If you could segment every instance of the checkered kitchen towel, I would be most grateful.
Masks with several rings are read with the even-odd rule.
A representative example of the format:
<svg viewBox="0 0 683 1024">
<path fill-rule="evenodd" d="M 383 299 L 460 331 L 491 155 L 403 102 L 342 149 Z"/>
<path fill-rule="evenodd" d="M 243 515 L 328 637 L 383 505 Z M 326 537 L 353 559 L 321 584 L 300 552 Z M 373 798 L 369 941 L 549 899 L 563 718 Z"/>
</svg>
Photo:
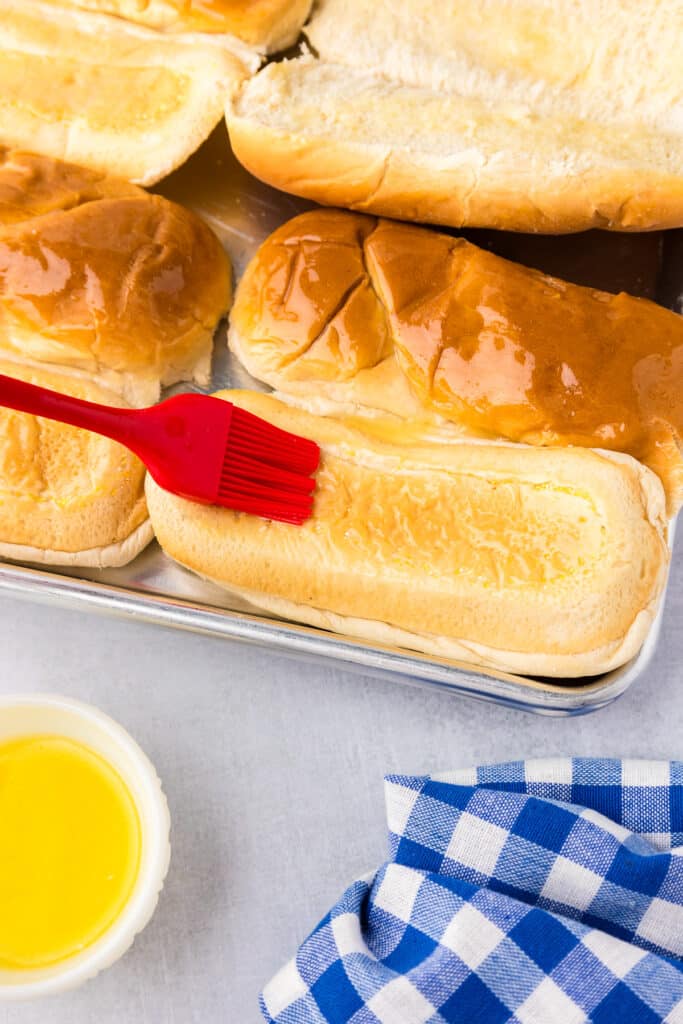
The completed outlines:
<svg viewBox="0 0 683 1024">
<path fill-rule="evenodd" d="M 274 1024 L 504 1024 L 578 1024 L 587 1020 L 599 1024 L 683 1024 L 683 763 L 581 759 L 518 762 L 430 777 L 391 776 L 385 781 L 391 859 L 374 875 L 353 884 L 303 944 L 296 957 L 267 985 L 260 1002 L 265 1018 Z"/>
</svg>

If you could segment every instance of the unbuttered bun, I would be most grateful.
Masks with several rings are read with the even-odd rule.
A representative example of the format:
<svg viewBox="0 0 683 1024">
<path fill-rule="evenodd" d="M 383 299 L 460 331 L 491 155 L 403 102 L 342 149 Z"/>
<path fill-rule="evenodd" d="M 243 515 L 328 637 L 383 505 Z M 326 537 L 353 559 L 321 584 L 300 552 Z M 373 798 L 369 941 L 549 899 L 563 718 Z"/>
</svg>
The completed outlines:
<svg viewBox="0 0 683 1024">
<path fill-rule="evenodd" d="M 42 364 L 92 380 L 120 394 L 131 405 L 147 405 L 158 399 L 161 386 L 192 379 L 207 384 L 214 331 L 231 300 L 230 268 L 224 250 L 210 229 L 191 211 L 126 183 L 54 160 L 0 150 L 0 357 L 24 364 Z"/>
<path fill-rule="evenodd" d="M 680 114 L 683 97 L 683 63 L 680 58 L 683 12 L 681 0 L 455 0 L 318 0 L 305 31 L 312 50 L 297 59 L 268 65 L 229 98 L 226 115 L 234 153 L 252 173 L 279 188 L 321 202 L 414 221 L 555 233 L 598 227 L 634 231 L 683 225 L 683 139 Z"/>
<path fill-rule="evenodd" d="M 285 429 L 317 441 L 322 450 L 313 517 L 300 528 L 218 508 L 197 505 L 162 491 L 148 476 L 147 497 L 156 536 L 167 553 L 182 564 L 273 613 L 354 636 L 529 675 L 580 676 L 603 672 L 629 660 L 641 646 L 656 612 L 668 565 L 662 488 L 654 474 L 627 456 L 575 448 L 544 449 L 501 443 L 467 442 L 445 445 L 418 439 L 394 445 L 331 418 L 317 417 L 285 405 L 272 396 L 248 392 L 224 392 L 219 395 Z"/>
<path fill-rule="evenodd" d="M 683 318 L 647 300 L 580 287 L 502 259 L 463 240 L 425 229 L 341 211 L 315 210 L 298 216 L 278 229 L 259 249 L 239 284 L 231 317 L 230 345 L 249 372 L 312 411 L 344 416 L 385 414 L 448 425 L 447 434 L 502 438 L 537 445 L 576 445 L 627 451 L 662 477 L 672 515 L 683 500 Z"/>
</svg>

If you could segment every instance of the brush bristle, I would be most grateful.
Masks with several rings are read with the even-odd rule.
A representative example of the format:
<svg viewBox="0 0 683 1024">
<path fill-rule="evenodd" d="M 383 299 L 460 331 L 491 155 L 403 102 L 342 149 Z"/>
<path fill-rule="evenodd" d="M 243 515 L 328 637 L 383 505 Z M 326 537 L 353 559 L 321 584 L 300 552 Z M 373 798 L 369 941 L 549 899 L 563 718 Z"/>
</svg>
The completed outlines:
<svg viewBox="0 0 683 1024">
<path fill-rule="evenodd" d="M 312 515 L 315 481 L 311 475 L 319 466 L 320 450 L 317 443 L 282 430 L 241 408 L 234 406 L 220 480 L 218 498 L 219 503 L 236 511 L 243 511 L 265 518 L 300 525 Z"/>
<path fill-rule="evenodd" d="M 315 442 L 283 430 L 247 411 L 235 406 L 233 409 L 228 448 L 245 455 L 250 455 L 263 463 L 308 476 L 316 470 L 319 464 L 320 450 Z"/>
</svg>

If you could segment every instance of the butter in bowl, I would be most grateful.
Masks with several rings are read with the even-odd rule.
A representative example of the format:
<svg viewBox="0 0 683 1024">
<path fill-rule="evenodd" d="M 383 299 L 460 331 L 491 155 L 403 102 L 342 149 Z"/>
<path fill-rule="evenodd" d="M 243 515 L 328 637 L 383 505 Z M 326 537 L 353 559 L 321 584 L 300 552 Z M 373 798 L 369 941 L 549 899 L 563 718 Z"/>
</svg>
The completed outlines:
<svg viewBox="0 0 683 1024">
<path fill-rule="evenodd" d="M 170 855 L 168 807 L 154 768 L 137 744 L 117 723 L 93 707 L 60 696 L 32 695 L 0 697 L 0 899 L 3 909 L 0 925 L 0 1000 L 16 1000 L 54 994 L 79 985 L 113 963 L 125 953 L 154 912 L 168 868 Z"/>
</svg>

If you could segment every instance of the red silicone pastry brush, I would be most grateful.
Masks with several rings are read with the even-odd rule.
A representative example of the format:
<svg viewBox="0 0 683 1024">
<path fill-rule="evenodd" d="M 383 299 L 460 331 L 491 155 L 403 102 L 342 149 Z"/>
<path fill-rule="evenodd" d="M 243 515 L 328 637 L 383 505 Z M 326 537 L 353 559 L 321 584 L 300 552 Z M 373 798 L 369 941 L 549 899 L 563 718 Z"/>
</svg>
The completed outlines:
<svg viewBox="0 0 683 1024">
<path fill-rule="evenodd" d="M 116 440 L 137 454 L 158 484 L 170 492 L 200 503 L 217 505 L 292 524 L 301 524 L 311 515 L 315 482 L 312 476 L 318 465 L 320 453 L 317 443 L 282 430 L 227 401 L 200 394 L 180 394 L 151 407 L 137 410 L 98 405 L 0 374 L 0 405 L 87 429 Z"/>
</svg>

